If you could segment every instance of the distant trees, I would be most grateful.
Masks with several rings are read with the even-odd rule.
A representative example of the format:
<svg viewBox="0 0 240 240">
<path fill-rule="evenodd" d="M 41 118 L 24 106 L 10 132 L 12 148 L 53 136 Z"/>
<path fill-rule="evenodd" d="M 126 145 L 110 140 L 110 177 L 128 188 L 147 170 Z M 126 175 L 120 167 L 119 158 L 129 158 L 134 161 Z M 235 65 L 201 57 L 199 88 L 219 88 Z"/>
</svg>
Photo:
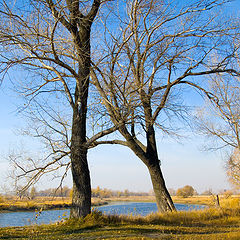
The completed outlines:
<svg viewBox="0 0 240 240">
<path fill-rule="evenodd" d="M 201 193 L 201 195 L 208 196 L 209 196 L 213 195 L 213 193 L 212 189 L 207 189 L 209 190 L 205 190 L 205 191 Z"/>
<path fill-rule="evenodd" d="M 69 197 L 72 190 L 72 189 L 66 186 L 61 187 L 63 188 L 59 188 L 57 189 L 51 188 L 43 190 L 41 190 L 37 192 L 37 196 L 44 196 L 61 197 Z"/>
<path fill-rule="evenodd" d="M 16 191 L 15 194 L 17 196 L 21 199 L 25 198 L 33 200 L 34 198 L 39 197 L 71 197 L 72 193 L 72 188 L 67 187 L 69 186 L 64 186 L 60 188 L 56 189 L 54 188 L 50 188 L 38 191 L 34 186 L 31 189 L 24 192 L 20 191 Z M 99 198 L 103 199 L 104 198 L 119 197 L 140 196 L 148 196 L 152 194 L 150 194 L 146 192 L 133 192 L 126 189 L 123 191 L 116 190 L 112 190 L 105 188 L 100 188 L 98 185 L 97 188 L 93 188 L 91 191 L 91 197 Z"/>
<path fill-rule="evenodd" d="M 0 196 L 0 203 L 4 202 L 5 198 L 1 195 Z"/>
<path fill-rule="evenodd" d="M 176 192 L 176 195 L 181 197 L 186 198 L 194 195 L 195 191 L 193 187 L 189 185 L 187 185 L 185 186 L 183 188 L 179 188 Z"/>
<path fill-rule="evenodd" d="M 176 190 L 175 190 L 171 188 L 168 189 L 170 195 L 173 196 L 177 195 L 176 194 Z"/>
<path fill-rule="evenodd" d="M 112 192 L 110 190 L 106 189 L 102 189 L 98 186 L 96 189 L 92 189 L 92 197 L 107 198 L 112 196 Z"/>
<path fill-rule="evenodd" d="M 123 191 L 115 191 L 107 189 L 106 188 L 102 189 L 98 186 L 97 188 L 93 189 L 92 190 L 92 197 L 104 198 L 117 197 L 121 197 L 138 196 L 147 196 L 150 194 L 143 192 L 132 192 L 126 189 Z"/>
<path fill-rule="evenodd" d="M 24 197 L 32 200 L 37 197 L 69 197 L 72 190 L 72 189 L 66 186 L 64 186 L 60 188 L 56 189 L 52 188 L 36 191 L 38 190 L 33 186 L 30 190 L 30 191 L 28 190 L 22 191 L 22 189 L 20 186 L 19 190 L 16 191 L 16 195 L 19 196 L 20 199 L 24 198 Z"/>
<path fill-rule="evenodd" d="M 238 148 L 236 148 L 233 152 L 229 158 L 226 163 L 226 166 L 227 174 L 231 183 L 237 188 L 240 189 L 240 149 Z"/>
<path fill-rule="evenodd" d="M 22 188 L 22 186 L 17 186 L 15 190 L 15 195 L 19 197 L 19 199 L 28 198 L 29 198 L 29 190 L 27 189 Z"/>
<path fill-rule="evenodd" d="M 31 200 L 32 199 L 33 200 L 36 196 L 37 192 L 35 187 L 33 185 L 32 187 L 29 194 Z"/>
</svg>

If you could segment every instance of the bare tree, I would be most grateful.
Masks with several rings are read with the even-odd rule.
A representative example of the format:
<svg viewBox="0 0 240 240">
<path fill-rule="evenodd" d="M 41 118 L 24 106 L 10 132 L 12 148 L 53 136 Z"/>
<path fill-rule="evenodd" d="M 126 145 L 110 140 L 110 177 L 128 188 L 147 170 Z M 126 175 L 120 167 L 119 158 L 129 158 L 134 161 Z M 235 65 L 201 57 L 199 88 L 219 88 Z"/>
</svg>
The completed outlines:
<svg viewBox="0 0 240 240">
<path fill-rule="evenodd" d="M 231 149 L 230 156 L 226 162 L 226 169 L 230 180 L 235 186 L 239 186 L 240 182 L 240 160 L 239 156 L 240 146 L 240 84 L 239 77 L 231 77 L 223 76 L 219 74 L 215 77 L 210 79 L 209 90 L 215 94 L 210 99 L 208 98 L 206 99 L 206 103 L 204 107 L 198 111 L 196 122 L 198 131 L 202 134 L 207 138 L 206 150 L 217 150 L 225 148 Z"/>
<path fill-rule="evenodd" d="M 221 0 L 184 2 L 175 1 L 135 0 L 126 2 L 125 9 L 121 4 L 121 10 L 112 10 L 114 17 L 118 19 L 114 22 L 118 27 L 111 30 L 113 16 L 103 22 L 107 30 L 105 36 L 106 42 L 102 51 L 102 58 L 94 64 L 91 73 L 91 77 L 102 98 L 112 123 L 119 126 L 118 130 L 121 134 L 123 139 L 94 142 L 97 144 L 121 144 L 130 148 L 148 168 L 151 178 L 159 212 L 176 210 L 167 190 L 161 169 L 161 163 L 158 156 L 157 143 L 155 132 L 155 127 L 159 128 L 163 134 L 178 134 L 177 130 L 179 125 L 175 120 L 184 117 L 186 110 L 184 102 L 185 95 L 184 90 L 188 87 L 194 88 L 212 98 L 212 94 L 205 89 L 204 76 L 221 73 L 232 74 L 239 74 L 232 68 L 231 63 L 235 58 L 236 46 L 231 46 L 231 41 L 236 35 L 238 25 L 229 19 L 222 18 L 220 13 L 221 9 L 227 1 Z M 221 57 L 213 63 L 211 56 L 217 52 Z"/>
<path fill-rule="evenodd" d="M 213 93 L 211 98 L 206 98 L 205 106 L 198 110 L 197 117 L 196 121 L 199 132 L 206 136 L 208 140 L 208 146 L 205 148 L 215 150 L 223 148 L 229 146 L 235 149 L 240 149 L 240 83 L 238 78 L 229 77 L 220 75 L 210 79 L 209 84 L 209 90 Z"/>
<path fill-rule="evenodd" d="M 228 160 L 226 165 L 227 169 L 227 173 L 230 181 L 235 187 L 239 189 L 240 187 L 240 152 L 239 148 L 236 148 Z"/>
<path fill-rule="evenodd" d="M 98 13 L 101 2 L 100 0 L 89 1 L 69 0 L 64 1 L 44 0 L 30 0 L 21 5 L 19 2 L 2 0 L 0 4 L 0 10 L 1 22 L 0 26 L 1 62 L 1 72 L 3 77 L 12 70 L 22 70 L 18 77 L 18 84 L 14 85 L 25 98 L 27 104 L 23 107 L 28 110 L 36 124 L 35 135 L 39 137 L 43 137 L 51 150 L 50 154 L 37 163 L 30 158 L 27 160 L 28 164 L 23 166 L 20 161 L 22 157 L 12 159 L 20 172 L 19 177 L 28 177 L 29 181 L 28 187 L 41 177 L 45 173 L 64 167 L 66 171 L 71 167 L 73 182 L 73 194 L 71 216 L 75 217 L 86 216 L 91 210 L 91 194 L 90 177 L 87 159 L 88 148 L 97 139 L 115 130 L 116 127 L 104 129 L 90 138 L 86 137 L 87 122 L 87 103 L 89 92 L 89 78 L 91 59 L 91 46 L 90 41 L 92 24 Z M 68 105 L 67 115 L 72 116 L 72 120 L 62 118 L 61 111 L 65 110 Z"/>
</svg>

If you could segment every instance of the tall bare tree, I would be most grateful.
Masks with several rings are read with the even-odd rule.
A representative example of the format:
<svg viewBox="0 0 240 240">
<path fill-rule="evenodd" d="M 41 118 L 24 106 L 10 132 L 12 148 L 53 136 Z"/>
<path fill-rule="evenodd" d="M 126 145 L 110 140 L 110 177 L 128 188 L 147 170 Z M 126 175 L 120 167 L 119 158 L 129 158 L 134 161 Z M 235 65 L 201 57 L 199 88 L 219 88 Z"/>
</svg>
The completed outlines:
<svg viewBox="0 0 240 240">
<path fill-rule="evenodd" d="M 119 16 L 114 23 L 118 26 L 112 31 L 113 16 L 103 22 L 107 30 L 105 36 L 106 42 L 102 51 L 102 59 L 95 62 L 91 72 L 91 77 L 101 96 L 112 122 L 116 125 L 120 125 L 118 131 L 122 134 L 123 140 L 114 140 L 100 141 L 94 144 L 121 144 L 130 148 L 148 168 L 151 178 L 159 211 L 163 212 L 176 209 L 167 190 L 162 172 L 158 155 L 155 127 L 159 128 L 163 134 L 177 134 L 178 125 L 174 119 L 183 117 L 186 110 L 184 104 L 185 90 L 188 86 L 202 92 L 211 98 L 212 94 L 205 89 L 204 76 L 218 73 L 239 74 L 232 68 L 231 63 L 235 58 L 235 53 L 238 49 L 231 45 L 231 41 L 236 37 L 238 25 L 229 19 L 222 18 L 220 13 L 222 8 L 227 1 L 222 0 L 206 1 L 197 0 L 189 2 L 146 0 L 127 1 L 123 9 L 123 2 L 120 10 L 112 10 L 114 17 Z M 217 52 L 221 57 L 213 63 L 211 56 Z"/>
<path fill-rule="evenodd" d="M 52 150 L 51 154 L 37 164 L 29 157 L 28 162 L 34 168 L 28 169 L 18 164 L 21 157 L 13 159 L 21 173 L 20 177 L 29 176 L 30 183 L 33 183 L 46 172 L 55 170 L 61 167 L 71 168 L 73 181 L 73 194 L 71 216 L 75 217 L 86 216 L 91 210 L 91 194 L 90 177 L 87 159 L 88 147 L 98 138 L 112 132 L 116 128 L 103 129 L 91 138 L 86 137 L 87 102 L 89 93 L 89 78 L 91 59 L 91 30 L 93 22 L 98 13 L 101 2 L 100 0 L 87 1 L 73 0 L 60 1 L 48 0 L 31 0 L 23 2 L 2 0 L 0 4 L 0 15 L 1 19 L 0 30 L 1 58 L 1 71 L 3 78 L 8 73 L 14 73 L 9 70 L 22 70 L 18 77 L 20 87 L 18 91 L 27 99 L 26 110 L 30 105 L 33 117 L 46 125 L 37 127 L 37 135 L 45 138 Z M 71 108 L 66 112 L 72 116 L 72 121 L 65 122 L 58 114 L 67 104 Z M 45 105 L 39 102 L 42 96 L 44 96 Z M 45 116 L 57 125 L 51 124 L 46 120 Z M 57 134 L 61 137 L 58 141 L 53 137 Z M 70 154 L 70 164 L 65 158 Z M 52 130 L 46 133 L 45 129 Z"/>
</svg>

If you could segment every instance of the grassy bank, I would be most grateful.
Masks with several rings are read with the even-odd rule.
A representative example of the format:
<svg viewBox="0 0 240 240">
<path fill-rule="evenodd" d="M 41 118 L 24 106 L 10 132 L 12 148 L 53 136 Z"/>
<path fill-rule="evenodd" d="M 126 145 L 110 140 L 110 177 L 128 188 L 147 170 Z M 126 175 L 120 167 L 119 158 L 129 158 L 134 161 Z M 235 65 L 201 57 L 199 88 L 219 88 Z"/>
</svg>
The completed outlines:
<svg viewBox="0 0 240 240">
<path fill-rule="evenodd" d="M 66 198 L 58 197 L 52 198 L 54 197 L 38 197 L 32 200 L 26 199 L 27 198 L 21 199 L 19 199 L 15 197 L 9 197 L 11 198 L 6 198 L 1 202 L 0 203 L 0 211 L 31 211 L 37 209 L 41 209 L 45 210 L 49 209 L 68 208 L 72 207 L 71 206 L 71 198 Z M 95 206 L 99 206 L 108 203 L 104 200 L 98 199 L 93 197 L 92 201 L 92 205 Z"/>
<path fill-rule="evenodd" d="M 25 198 L 21 200 L 15 197 L 9 197 L 11 198 L 6 198 L 0 202 L 0 211 L 20 211 L 24 210 L 25 211 L 38 209 L 42 209 L 46 210 L 46 209 L 69 208 L 71 205 L 71 198 L 54 197 L 56 198 L 50 197 L 38 197 L 33 200 L 30 200 Z M 129 196 L 127 197 L 122 197 L 106 198 L 102 199 L 98 198 L 92 198 L 92 206 L 98 206 L 109 203 L 118 201 L 143 202 L 155 202 L 155 196 Z M 215 201 L 214 196 L 203 196 L 197 195 L 199 196 L 194 196 L 186 198 L 179 197 L 175 196 L 172 197 L 175 203 L 190 204 L 198 204 L 202 205 L 215 206 Z M 219 197 L 220 201 L 220 205 L 224 206 L 229 205 L 229 199 L 236 205 L 233 201 L 239 199 L 239 196 L 233 196 L 229 198 L 225 198 L 227 197 L 223 195 Z"/>
<path fill-rule="evenodd" d="M 240 207 L 232 209 L 218 209 L 212 208 L 200 211 L 182 212 L 178 212 L 163 214 L 152 214 L 146 217 L 120 216 L 107 216 L 95 211 L 84 219 L 76 220 L 68 220 L 65 222 L 48 225 L 8 228 L 0 228 L 0 239 L 50 239 L 64 239 L 68 240 L 73 239 L 154 239 L 234 239 L 240 239 Z"/>
<path fill-rule="evenodd" d="M 216 204 L 216 197 L 211 195 L 212 196 L 208 196 L 196 195 L 197 196 L 193 196 L 185 198 L 177 196 L 172 196 L 174 203 L 191 204 L 206 205 L 211 206 L 215 206 Z M 153 196 L 131 196 L 127 197 L 122 197 L 106 198 L 105 200 L 108 202 L 124 201 L 139 202 L 155 202 L 155 197 Z M 221 195 L 219 196 L 220 204 L 222 204 L 224 206 L 227 204 L 225 203 L 229 204 L 229 201 L 235 200 L 240 198 L 240 196 L 236 195 L 235 196 L 227 197 L 225 195 Z"/>
</svg>

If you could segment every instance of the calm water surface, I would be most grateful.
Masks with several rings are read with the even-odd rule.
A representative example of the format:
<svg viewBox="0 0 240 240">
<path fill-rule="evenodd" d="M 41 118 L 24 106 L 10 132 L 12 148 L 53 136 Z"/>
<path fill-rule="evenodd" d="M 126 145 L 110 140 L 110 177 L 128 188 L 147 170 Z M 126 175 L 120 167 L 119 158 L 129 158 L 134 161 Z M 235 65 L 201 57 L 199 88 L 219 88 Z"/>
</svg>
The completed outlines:
<svg viewBox="0 0 240 240">
<path fill-rule="evenodd" d="M 62 209 L 60 210 L 49 210 L 43 211 L 40 215 L 36 217 L 37 212 L 12 212 L 0 213 L 0 227 L 17 226 L 22 226 L 34 224 L 47 224 L 56 222 L 68 217 L 69 217 L 70 209 Z M 99 207 L 95 208 L 101 211 L 106 214 L 121 214 L 128 215 L 128 214 L 145 216 L 153 212 L 157 211 L 156 203 L 128 202 L 117 202 L 109 205 Z M 177 210 L 182 210 L 186 211 L 194 209 L 201 209 L 206 207 L 202 205 L 193 205 L 179 204 L 175 204 Z"/>
</svg>

